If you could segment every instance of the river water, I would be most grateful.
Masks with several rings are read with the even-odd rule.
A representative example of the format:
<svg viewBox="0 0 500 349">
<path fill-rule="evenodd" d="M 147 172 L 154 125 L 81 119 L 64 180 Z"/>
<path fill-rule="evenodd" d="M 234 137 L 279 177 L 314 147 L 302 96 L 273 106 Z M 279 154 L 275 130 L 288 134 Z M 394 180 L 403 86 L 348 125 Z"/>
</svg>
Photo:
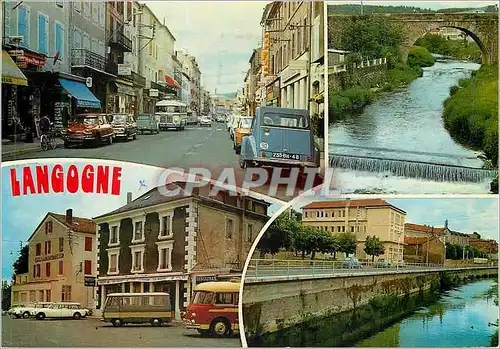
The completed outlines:
<svg viewBox="0 0 500 349">
<path fill-rule="evenodd" d="M 357 343 L 356 347 L 481 347 L 490 345 L 490 337 L 498 328 L 488 324 L 498 322 L 499 308 L 494 302 L 493 295 L 486 296 L 487 291 L 493 287 L 497 287 L 497 283 L 493 280 L 488 279 L 464 285 L 446 292 L 433 304 L 420 308 L 410 316 L 378 333 Z"/>
<path fill-rule="evenodd" d="M 443 103 L 449 96 L 450 87 L 457 84 L 459 79 L 468 77 L 473 70 L 480 69 L 478 64 L 465 61 L 449 60 L 439 60 L 432 67 L 424 68 L 423 77 L 414 80 L 408 87 L 386 94 L 365 108 L 361 114 L 344 116 L 329 127 L 329 153 L 335 162 L 333 166 L 337 168 L 335 179 L 336 188 L 345 191 L 392 193 L 488 193 L 490 178 L 484 178 L 484 172 L 471 170 L 466 168 L 480 168 L 483 163 L 478 157 L 480 153 L 466 148 L 454 141 L 444 127 L 442 118 Z M 452 165 L 451 167 L 439 165 Z"/>
</svg>

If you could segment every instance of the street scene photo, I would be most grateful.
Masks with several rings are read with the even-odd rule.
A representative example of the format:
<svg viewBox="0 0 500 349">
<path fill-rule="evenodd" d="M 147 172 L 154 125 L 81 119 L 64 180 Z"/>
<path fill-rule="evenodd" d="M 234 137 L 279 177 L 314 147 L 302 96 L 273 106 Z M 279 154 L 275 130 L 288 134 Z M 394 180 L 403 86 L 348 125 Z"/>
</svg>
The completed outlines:
<svg viewBox="0 0 500 349">
<path fill-rule="evenodd" d="M 328 198 L 318 197 L 298 197 L 290 207 L 277 216 L 258 239 L 243 276 L 242 321 L 245 337 L 241 340 L 250 347 L 480 347 L 498 346 L 498 198 L 445 197 L 439 198 L 381 198 L 377 196 L 349 198 Z"/>
<path fill-rule="evenodd" d="M 41 158 L 88 158 L 135 162 L 161 167 L 209 167 L 215 177 L 226 168 L 234 169 L 237 181 L 242 182 L 246 168 L 289 169 L 319 168 L 324 165 L 324 92 L 325 88 L 324 43 L 324 7 L 322 2 L 215 2 L 63 1 L 51 2 L 7 1 L 2 3 L 4 32 L 2 64 L 2 157 L 4 161 Z"/>
<path fill-rule="evenodd" d="M 372 194 L 443 194 L 477 194 L 498 193 L 498 3 L 493 1 L 472 2 L 458 1 L 435 2 L 431 1 L 412 2 L 382 1 L 332 1 L 326 3 L 328 15 L 328 140 L 329 166 L 335 169 L 335 185 L 345 193 Z"/>
<path fill-rule="evenodd" d="M 71 159 L 61 163 L 43 159 L 30 165 L 2 165 L 2 194 L 3 216 L 9 219 L 2 219 L 2 347 L 240 347 L 238 304 L 242 270 L 253 242 L 267 221 L 282 205 L 281 201 L 256 194 L 244 195 L 210 183 L 190 190 L 191 182 L 176 180 L 159 187 L 155 180 L 165 169 L 135 164 L 100 160 L 86 161 Z M 84 172 L 90 168 L 97 168 L 97 189 L 92 193 L 72 192 L 73 183 L 68 182 L 68 192 L 39 195 L 23 195 L 25 189 L 17 190 L 11 179 L 21 170 L 27 176 L 28 170 L 39 173 L 43 167 L 51 169 L 57 166 L 69 173 L 74 169 Z M 102 168 L 120 169 L 121 180 L 112 182 L 110 193 L 102 193 Z M 37 185 L 41 184 L 41 175 L 37 175 Z"/>
</svg>

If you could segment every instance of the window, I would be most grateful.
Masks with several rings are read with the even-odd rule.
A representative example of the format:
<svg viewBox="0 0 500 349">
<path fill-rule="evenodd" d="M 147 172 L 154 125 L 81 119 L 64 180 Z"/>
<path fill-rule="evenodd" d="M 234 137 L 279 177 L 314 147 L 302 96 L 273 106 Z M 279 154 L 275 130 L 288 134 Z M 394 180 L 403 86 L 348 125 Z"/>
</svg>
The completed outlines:
<svg viewBox="0 0 500 349">
<path fill-rule="evenodd" d="M 52 233 L 53 229 L 53 225 L 52 221 L 47 221 L 49 222 L 45 222 L 45 234 L 47 234 Z"/>
<path fill-rule="evenodd" d="M 35 277 L 40 277 L 41 275 L 41 266 L 40 264 L 36 264 L 35 267 L 35 274 L 34 272 L 35 276 L 34 274 Z"/>
<path fill-rule="evenodd" d="M 30 291 L 29 294 L 30 302 L 36 302 L 36 291 Z"/>
<path fill-rule="evenodd" d="M 88 33 L 84 32 L 83 32 L 82 36 L 83 38 L 82 43 L 82 47 L 87 50 L 90 50 L 90 38 Z"/>
<path fill-rule="evenodd" d="M 17 8 L 18 17 L 18 27 L 17 25 L 18 36 L 22 36 L 23 38 L 22 42 L 19 44 L 24 47 L 29 48 L 29 44 L 30 22 L 30 10 L 27 6 L 23 5 L 22 5 Z"/>
<path fill-rule="evenodd" d="M 40 256 L 41 254 L 41 243 L 37 243 L 36 246 L 36 256 Z"/>
<path fill-rule="evenodd" d="M 4 35 L 5 37 L 9 37 L 10 35 L 10 19 L 11 5 L 9 1 L 3 1 L 4 9 L 3 7 L 4 23 Z"/>
<path fill-rule="evenodd" d="M 342 232 L 345 232 L 345 226 L 342 226 Z"/>
<path fill-rule="evenodd" d="M 63 260 L 59 260 L 58 271 L 58 275 L 63 275 L 64 269 L 64 262 Z"/>
<path fill-rule="evenodd" d="M 71 286 L 67 285 L 63 285 L 62 288 L 61 300 L 64 301 L 71 301 Z"/>
<path fill-rule="evenodd" d="M 59 54 L 59 59 L 62 60 L 64 59 L 64 27 L 62 23 L 56 22 L 55 25 L 55 51 L 60 53 Z"/>
<path fill-rule="evenodd" d="M 134 223 L 134 238 L 133 238 L 132 242 L 137 241 L 142 241 L 143 239 L 143 221 L 138 221 Z"/>
<path fill-rule="evenodd" d="M 170 271 L 172 268 L 171 261 L 173 246 L 174 242 L 172 240 L 168 241 L 163 241 L 157 242 L 159 259 L 157 271 L 159 272 L 162 271 Z"/>
<path fill-rule="evenodd" d="M 143 261 L 145 248 L 145 244 L 140 244 L 142 245 L 132 245 L 131 247 L 132 259 L 132 266 L 131 273 L 140 273 L 144 272 L 144 265 Z"/>
<path fill-rule="evenodd" d="M 83 3 L 83 7 L 84 17 L 89 18 L 90 18 L 90 1 L 84 1 Z"/>
<path fill-rule="evenodd" d="M 99 23 L 99 11 L 100 3 L 98 2 L 92 2 L 90 3 L 91 9 L 90 8 L 91 14 L 92 22 L 94 25 L 98 25 Z"/>
<path fill-rule="evenodd" d="M 251 224 L 247 224 L 247 242 L 252 242 L 253 240 L 253 225 Z"/>
<path fill-rule="evenodd" d="M 105 20 L 106 2 L 102 1 L 104 2 L 99 2 L 99 26 L 102 28 L 106 27 L 105 26 Z"/>
<path fill-rule="evenodd" d="M 51 254 L 51 241 L 46 241 L 45 244 L 45 253 L 46 255 Z"/>
<path fill-rule="evenodd" d="M 64 250 L 64 238 L 59 238 L 58 250 L 59 252 L 63 252 Z"/>
<path fill-rule="evenodd" d="M 171 215 L 165 215 L 167 216 L 162 216 L 161 219 L 160 226 L 161 224 L 160 231 L 160 237 L 163 237 L 171 235 L 172 231 L 172 222 Z"/>
<path fill-rule="evenodd" d="M 309 129 L 309 123 L 307 117 L 303 115 L 284 114 L 272 113 L 265 113 L 263 120 L 263 125 L 266 126 L 284 127 L 302 129 Z M 321 212 L 321 217 L 323 217 L 323 212 Z"/>
<path fill-rule="evenodd" d="M 112 272 L 116 272 L 117 270 L 117 256 L 118 255 L 114 254 L 110 256 L 110 266 L 109 270 Z"/>
<path fill-rule="evenodd" d="M 91 275 L 92 273 L 92 261 L 90 260 L 85 260 L 84 263 L 84 274 L 87 275 Z"/>
<path fill-rule="evenodd" d="M 45 301 L 50 302 L 51 302 L 51 290 L 46 290 L 46 297 Z"/>
<path fill-rule="evenodd" d="M 112 226 L 110 232 L 110 234 L 109 245 L 114 244 L 119 244 L 118 233 L 118 226 Z"/>
<path fill-rule="evenodd" d="M 226 238 L 228 239 L 232 239 L 233 231 L 233 219 L 229 218 L 227 218 L 226 221 Z"/>
<path fill-rule="evenodd" d="M 91 41 L 91 51 L 95 53 L 99 53 L 99 44 L 97 39 L 96 38 L 92 38 Z"/>
<path fill-rule="evenodd" d="M 48 27 L 49 21 L 48 16 L 42 13 L 38 13 L 38 51 L 41 53 L 48 54 Z"/>
<path fill-rule="evenodd" d="M 304 18 L 303 23 L 303 29 L 304 27 L 303 35 L 303 41 L 304 49 L 307 49 L 308 47 L 308 40 L 307 36 L 308 30 L 306 30 L 307 26 L 307 18 Z"/>
<path fill-rule="evenodd" d="M 46 277 L 50 277 L 51 273 L 51 263 L 49 262 L 47 262 L 45 266 L 45 269 Z"/>
<path fill-rule="evenodd" d="M 142 262 L 141 254 L 142 254 L 139 250 L 138 252 L 134 252 L 135 261 L 134 266 L 134 271 L 138 271 L 141 270 L 142 266 L 141 262 Z"/>
<path fill-rule="evenodd" d="M 354 233 L 355 229 L 354 225 L 353 227 L 352 225 L 350 228 L 351 233 Z"/>
<path fill-rule="evenodd" d="M 216 296 L 216 303 L 214 304 L 235 304 L 236 293 L 217 293 Z"/>
<path fill-rule="evenodd" d="M 85 237 L 85 251 L 90 251 L 90 253 L 93 249 L 92 247 L 93 240 L 92 242 L 92 237 Z"/>
<path fill-rule="evenodd" d="M 74 49 L 78 49 L 82 48 L 82 34 L 80 29 L 76 28 L 73 31 L 73 47 Z"/>
<path fill-rule="evenodd" d="M 196 291 L 194 295 L 193 300 L 193 304 L 213 304 L 215 299 L 215 294 L 214 292 L 202 291 Z"/>
</svg>

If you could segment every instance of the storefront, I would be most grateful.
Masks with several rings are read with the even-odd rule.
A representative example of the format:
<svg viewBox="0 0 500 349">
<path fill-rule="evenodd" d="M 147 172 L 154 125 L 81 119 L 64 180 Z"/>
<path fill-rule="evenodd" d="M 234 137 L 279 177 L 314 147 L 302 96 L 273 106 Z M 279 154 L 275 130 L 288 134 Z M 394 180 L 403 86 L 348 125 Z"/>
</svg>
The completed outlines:
<svg viewBox="0 0 500 349">
<path fill-rule="evenodd" d="M 158 89 L 152 89 L 144 89 L 143 92 L 143 112 L 147 114 L 148 113 L 153 114 L 156 103 L 159 101 L 159 93 Z"/>
<path fill-rule="evenodd" d="M 269 106 L 279 107 L 280 105 L 280 82 L 279 77 L 274 79 L 270 82 L 270 83 L 266 85 L 266 105 Z"/>
<path fill-rule="evenodd" d="M 309 91 L 307 61 L 303 59 L 307 59 L 307 52 L 297 60 L 291 61 L 289 65 L 280 75 L 281 88 L 280 92 L 281 98 L 281 107 L 309 110 Z"/>
<path fill-rule="evenodd" d="M 121 79 L 116 79 L 112 91 L 108 97 L 108 112 L 119 113 L 124 113 L 136 115 L 137 111 L 137 100 L 136 93 L 133 82 Z"/>
</svg>

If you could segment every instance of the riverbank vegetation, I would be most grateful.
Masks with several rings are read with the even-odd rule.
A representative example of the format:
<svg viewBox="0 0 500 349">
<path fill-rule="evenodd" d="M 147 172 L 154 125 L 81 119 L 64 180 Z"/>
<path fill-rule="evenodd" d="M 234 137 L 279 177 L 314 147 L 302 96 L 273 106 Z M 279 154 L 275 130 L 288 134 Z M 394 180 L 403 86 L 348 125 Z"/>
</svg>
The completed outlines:
<svg viewBox="0 0 500 349">
<path fill-rule="evenodd" d="M 416 41 L 415 45 L 425 47 L 429 52 L 452 57 L 459 59 L 464 59 L 474 61 L 481 64 L 481 49 L 473 42 L 471 42 L 464 38 L 463 40 L 448 40 L 443 36 L 435 34 L 426 34 L 424 37 L 420 38 Z"/>
<path fill-rule="evenodd" d="M 425 47 L 418 46 L 414 46 L 409 53 L 407 60 L 407 64 L 411 67 L 428 67 L 433 66 L 435 62 L 435 58 L 431 54 Z"/>
<path fill-rule="evenodd" d="M 477 248 L 469 246 L 465 246 L 454 244 L 446 243 L 446 259 L 457 260 L 479 258 L 486 258 L 488 255 Z"/>
<path fill-rule="evenodd" d="M 460 143 L 473 149 L 483 151 L 490 163 L 488 168 L 497 168 L 498 164 L 498 65 L 492 66 L 483 66 L 469 78 L 460 80 L 458 86 L 455 86 L 450 89 L 451 96 L 444 102 L 444 110 L 443 117 L 445 127 L 454 139 Z"/>
</svg>

